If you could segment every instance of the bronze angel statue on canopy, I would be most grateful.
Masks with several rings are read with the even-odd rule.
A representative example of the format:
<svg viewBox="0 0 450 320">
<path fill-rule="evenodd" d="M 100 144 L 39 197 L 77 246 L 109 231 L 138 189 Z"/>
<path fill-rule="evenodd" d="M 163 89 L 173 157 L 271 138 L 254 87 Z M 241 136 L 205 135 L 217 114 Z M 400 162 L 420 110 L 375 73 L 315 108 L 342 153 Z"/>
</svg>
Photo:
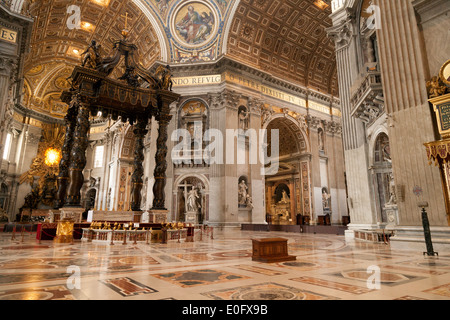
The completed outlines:
<svg viewBox="0 0 450 320">
<path fill-rule="evenodd" d="M 166 90 L 172 91 L 173 83 L 172 78 L 172 74 L 169 65 L 165 66 L 160 65 L 156 70 L 155 74 L 155 78 L 159 81 L 161 89 Z"/>
<path fill-rule="evenodd" d="M 97 41 L 93 40 L 92 39 L 91 43 L 85 51 L 81 54 L 82 58 L 82 67 L 86 67 L 94 69 L 99 65 L 101 61 L 100 54 L 100 45 L 95 42 Z"/>
</svg>

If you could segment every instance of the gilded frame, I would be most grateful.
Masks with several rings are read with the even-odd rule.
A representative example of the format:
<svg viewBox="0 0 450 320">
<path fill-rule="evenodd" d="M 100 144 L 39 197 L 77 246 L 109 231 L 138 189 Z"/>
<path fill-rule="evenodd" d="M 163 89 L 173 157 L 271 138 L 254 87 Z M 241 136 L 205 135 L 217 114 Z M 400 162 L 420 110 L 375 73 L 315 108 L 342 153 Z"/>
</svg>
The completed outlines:
<svg viewBox="0 0 450 320">
<path fill-rule="evenodd" d="M 450 60 L 447 60 L 441 68 L 439 74 L 439 76 L 443 83 L 444 83 L 448 86 L 450 86 Z"/>
</svg>

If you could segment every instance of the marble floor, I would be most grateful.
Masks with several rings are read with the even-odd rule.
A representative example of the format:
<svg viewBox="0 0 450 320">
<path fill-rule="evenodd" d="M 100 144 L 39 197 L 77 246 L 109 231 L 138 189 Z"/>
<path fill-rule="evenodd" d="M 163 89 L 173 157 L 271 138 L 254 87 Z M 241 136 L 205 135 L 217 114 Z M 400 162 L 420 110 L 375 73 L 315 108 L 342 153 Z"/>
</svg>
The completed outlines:
<svg viewBox="0 0 450 320">
<path fill-rule="evenodd" d="M 34 232 L 12 240 L 11 233 L 0 233 L 0 300 L 209 300 L 450 300 L 450 254 L 441 253 L 437 258 L 424 257 L 422 252 L 406 251 L 393 251 L 387 244 L 355 243 L 346 243 L 344 237 L 332 235 L 254 232 L 231 229 L 222 230 L 214 229 L 214 238 L 205 237 L 192 243 L 171 241 L 167 244 L 149 244 L 117 243 L 113 246 L 76 241 L 72 244 L 58 244 L 51 241 L 37 242 Z M 295 261 L 266 264 L 252 261 L 252 238 L 282 237 L 288 239 L 289 254 L 297 256 Z"/>
</svg>

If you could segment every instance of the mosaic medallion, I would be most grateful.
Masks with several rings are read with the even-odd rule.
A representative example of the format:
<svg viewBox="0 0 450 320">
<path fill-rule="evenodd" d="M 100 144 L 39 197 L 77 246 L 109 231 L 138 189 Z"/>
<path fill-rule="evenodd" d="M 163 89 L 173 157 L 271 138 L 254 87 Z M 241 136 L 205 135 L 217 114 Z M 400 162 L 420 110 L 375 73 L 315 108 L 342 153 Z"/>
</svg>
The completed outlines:
<svg viewBox="0 0 450 320">
<path fill-rule="evenodd" d="M 184 271 L 152 275 L 160 279 L 169 281 L 173 283 L 182 287 L 190 287 L 202 285 L 214 284 L 228 281 L 250 279 L 247 277 L 223 271 L 217 270 L 205 269 L 200 270 Z"/>
<path fill-rule="evenodd" d="M 263 283 L 261 284 L 245 286 L 229 289 L 219 290 L 206 293 L 202 294 L 216 300 L 323 300 L 336 299 L 333 297 L 327 296 L 320 294 L 276 283 Z"/>
<path fill-rule="evenodd" d="M 74 296 L 71 293 L 65 286 L 49 286 L 47 287 L 33 288 L 17 289 L 4 291 L 0 291 L 0 300 L 75 300 Z"/>
<path fill-rule="evenodd" d="M 279 263 L 278 266 L 304 271 L 314 270 L 319 268 L 323 269 L 324 268 L 328 268 L 335 267 L 336 265 L 328 263 L 322 262 L 315 262 L 317 261 L 312 262 L 311 260 L 306 261 L 304 260 L 299 260 L 295 261 L 291 261 Z"/>
<path fill-rule="evenodd" d="M 208 44 L 216 36 L 218 28 L 218 19 L 216 11 L 208 4 L 196 1 L 192 1 L 186 3 L 175 9 L 175 13 L 172 22 L 172 33 L 176 41 L 187 48 L 192 48 L 201 47 Z"/>
<path fill-rule="evenodd" d="M 404 284 L 414 281 L 424 279 L 424 277 L 420 277 L 396 272 L 390 272 L 382 271 L 380 275 L 380 280 L 382 285 L 393 286 Z M 367 281 L 371 274 L 368 273 L 366 269 L 355 269 L 349 270 L 333 274 L 334 276 L 341 277 L 346 279 L 362 281 L 367 282 Z"/>
</svg>

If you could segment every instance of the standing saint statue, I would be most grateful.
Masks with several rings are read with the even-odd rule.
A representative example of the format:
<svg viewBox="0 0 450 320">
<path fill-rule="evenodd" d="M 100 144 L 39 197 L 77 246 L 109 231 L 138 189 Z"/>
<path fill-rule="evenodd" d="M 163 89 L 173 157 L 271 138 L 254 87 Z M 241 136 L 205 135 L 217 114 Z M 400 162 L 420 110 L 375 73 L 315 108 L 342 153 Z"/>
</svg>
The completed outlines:
<svg viewBox="0 0 450 320">
<path fill-rule="evenodd" d="M 238 201 L 239 205 L 246 205 L 247 201 L 248 191 L 248 187 L 245 181 L 246 180 L 241 180 L 238 187 Z"/>
<path fill-rule="evenodd" d="M 249 113 L 246 109 L 243 108 L 239 110 L 239 128 L 244 130 L 248 129 L 248 125 Z"/>
<path fill-rule="evenodd" d="M 322 130 L 319 130 L 318 136 L 319 135 L 318 139 L 319 149 L 320 151 L 324 151 L 324 134 Z"/>
<path fill-rule="evenodd" d="M 393 173 L 389 173 L 388 177 L 389 181 L 389 200 L 387 204 L 386 202 L 386 206 L 393 206 L 397 204 L 397 201 L 395 183 Z"/>
<path fill-rule="evenodd" d="M 326 189 L 324 187 L 322 190 L 322 199 L 323 209 L 329 209 L 330 205 L 329 207 L 329 200 L 331 197 L 332 196 L 328 194 Z"/>
<path fill-rule="evenodd" d="M 199 208 L 201 208 L 202 207 L 198 204 L 198 200 L 200 197 L 196 188 L 194 186 L 186 195 L 185 193 L 186 199 L 186 206 L 187 212 L 197 212 Z"/>
</svg>

